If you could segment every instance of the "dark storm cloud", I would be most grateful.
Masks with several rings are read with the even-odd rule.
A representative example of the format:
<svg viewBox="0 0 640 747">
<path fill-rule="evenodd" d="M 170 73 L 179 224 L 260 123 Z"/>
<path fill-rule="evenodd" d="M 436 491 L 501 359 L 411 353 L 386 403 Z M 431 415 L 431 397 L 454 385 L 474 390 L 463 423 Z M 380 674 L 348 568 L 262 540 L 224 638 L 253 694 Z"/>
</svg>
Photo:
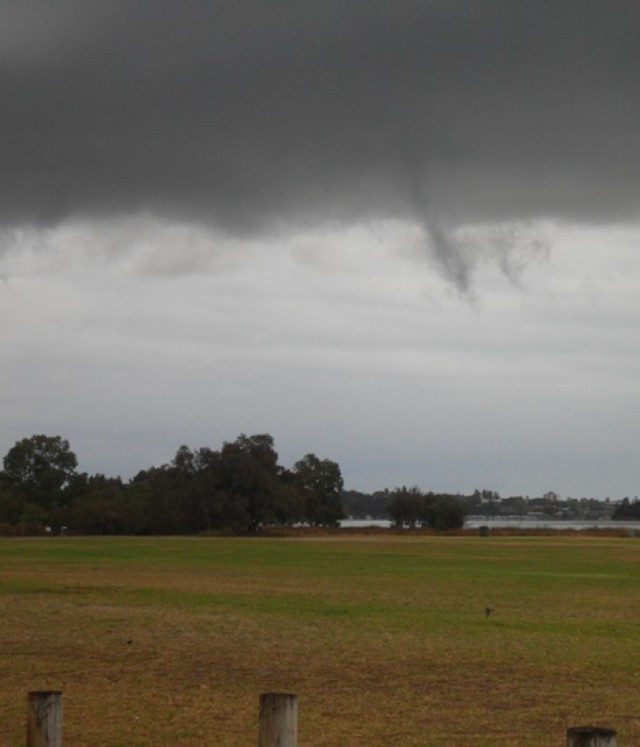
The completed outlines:
<svg viewBox="0 0 640 747">
<path fill-rule="evenodd" d="M 104 216 L 141 210 L 203 220 L 232 231 L 255 230 L 271 223 L 392 216 L 407 217 L 429 224 L 432 242 L 454 276 L 465 271 L 442 226 L 494 220 L 555 216 L 600 221 L 637 217 L 640 181 L 640 2 L 578 0 L 520 1 L 353 0 L 292 2 L 185 0 L 179 2 L 99 0 L 1 0 L 0 5 L 0 221 L 50 223 L 72 216 Z"/>
</svg>

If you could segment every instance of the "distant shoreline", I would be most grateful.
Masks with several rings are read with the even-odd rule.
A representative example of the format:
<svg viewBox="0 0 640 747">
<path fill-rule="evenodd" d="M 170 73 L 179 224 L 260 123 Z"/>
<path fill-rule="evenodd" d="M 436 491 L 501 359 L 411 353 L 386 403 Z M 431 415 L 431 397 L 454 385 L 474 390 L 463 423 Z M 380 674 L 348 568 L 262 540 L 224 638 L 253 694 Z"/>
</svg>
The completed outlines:
<svg viewBox="0 0 640 747">
<path fill-rule="evenodd" d="M 640 521 L 617 521 L 613 519 L 541 519 L 537 517 L 509 517 L 499 518 L 474 515 L 465 518 L 464 529 L 477 529 L 481 526 L 487 526 L 493 529 L 501 528 L 522 529 L 584 530 L 591 529 L 636 529 L 640 531 Z M 369 519 L 346 519 L 341 522 L 341 528 L 345 529 L 364 528 L 394 528 L 391 520 Z"/>
</svg>

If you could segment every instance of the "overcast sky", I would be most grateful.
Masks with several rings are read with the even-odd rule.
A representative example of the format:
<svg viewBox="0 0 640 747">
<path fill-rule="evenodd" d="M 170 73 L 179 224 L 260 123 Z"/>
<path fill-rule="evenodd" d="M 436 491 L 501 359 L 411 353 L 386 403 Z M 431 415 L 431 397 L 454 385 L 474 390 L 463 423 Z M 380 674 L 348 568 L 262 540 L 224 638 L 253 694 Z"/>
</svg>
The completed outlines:
<svg viewBox="0 0 640 747">
<path fill-rule="evenodd" d="M 456 492 L 484 488 L 512 494 L 618 498 L 640 494 L 640 2 L 602 0 L 175 0 L 0 0 L 0 454 L 36 432 L 68 438 L 83 471 L 130 477 L 140 469 L 169 462 L 180 445 L 218 447 L 242 433 L 273 434 L 282 465 L 289 466 L 309 451 L 339 462 L 348 488 L 370 490 L 405 484 Z"/>
</svg>

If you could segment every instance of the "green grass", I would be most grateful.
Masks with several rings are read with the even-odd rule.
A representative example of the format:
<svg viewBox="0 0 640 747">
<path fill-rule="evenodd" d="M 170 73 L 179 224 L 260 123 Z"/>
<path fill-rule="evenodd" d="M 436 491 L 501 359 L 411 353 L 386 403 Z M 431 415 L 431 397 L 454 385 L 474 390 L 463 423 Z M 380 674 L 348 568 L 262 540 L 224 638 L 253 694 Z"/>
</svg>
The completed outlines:
<svg viewBox="0 0 640 747">
<path fill-rule="evenodd" d="M 0 745 L 23 745 L 26 691 L 33 689 L 62 689 L 65 694 L 65 732 L 69 745 L 244 745 L 256 742 L 257 695 L 266 691 L 294 691 L 300 696 L 299 745 L 563 745 L 566 727 L 594 723 L 616 727 L 621 744 L 640 744 L 640 723 L 638 657 L 640 653 L 640 541 L 631 538 L 567 537 L 389 537 L 261 538 L 63 538 L 0 540 L 0 681 Z"/>
</svg>

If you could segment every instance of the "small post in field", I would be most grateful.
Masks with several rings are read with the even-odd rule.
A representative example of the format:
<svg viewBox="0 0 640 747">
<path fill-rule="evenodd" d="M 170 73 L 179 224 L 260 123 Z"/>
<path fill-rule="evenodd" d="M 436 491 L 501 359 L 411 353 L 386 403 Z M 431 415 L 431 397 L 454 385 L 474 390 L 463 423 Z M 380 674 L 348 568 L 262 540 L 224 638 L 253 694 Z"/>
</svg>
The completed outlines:
<svg viewBox="0 0 640 747">
<path fill-rule="evenodd" d="M 27 736 L 27 747 L 62 747 L 62 723 L 63 711 L 62 692 L 56 691 L 30 691 L 28 695 Z"/>
<path fill-rule="evenodd" d="M 567 730 L 567 747 L 617 747 L 617 732 L 611 728 L 593 727 L 574 727 Z"/>
<path fill-rule="evenodd" d="M 297 698 L 296 694 L 280 693 L 266 693 L 260 695 L 259 708 L 259 738 L 258 747 L 297 747 Z"/>
</svg>

